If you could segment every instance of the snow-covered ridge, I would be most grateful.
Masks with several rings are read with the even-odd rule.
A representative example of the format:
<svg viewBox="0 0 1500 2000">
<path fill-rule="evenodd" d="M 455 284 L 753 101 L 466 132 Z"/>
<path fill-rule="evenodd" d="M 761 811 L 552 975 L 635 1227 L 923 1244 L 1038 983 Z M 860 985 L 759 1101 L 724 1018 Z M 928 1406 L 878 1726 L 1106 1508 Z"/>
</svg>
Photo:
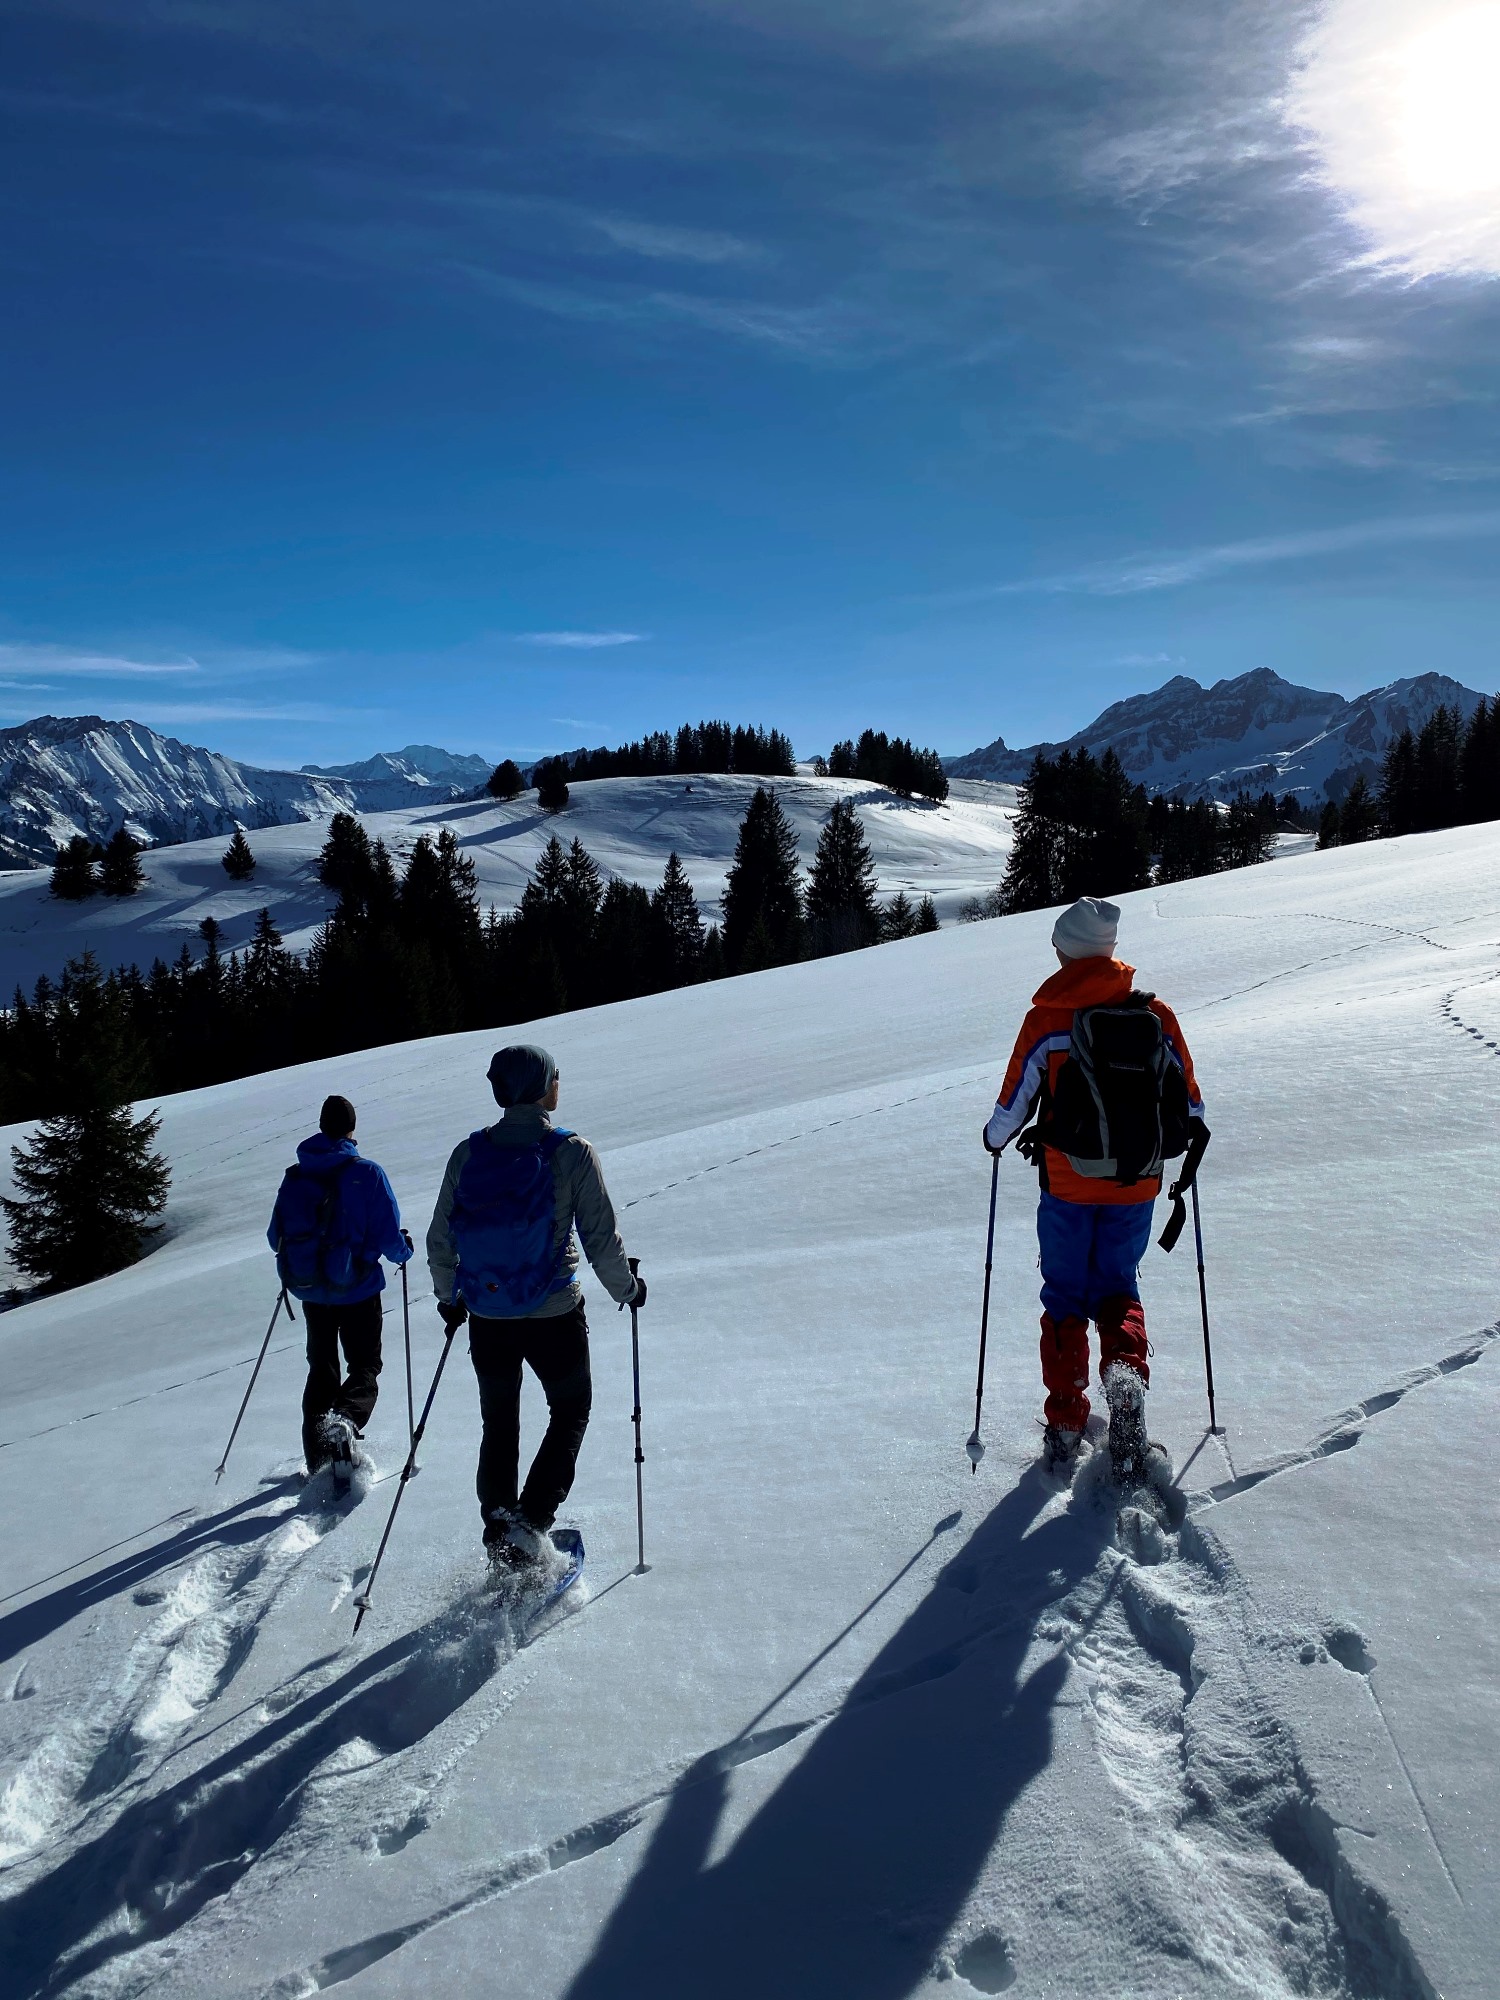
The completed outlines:
<svg viewBox="0 0 1500 2000">
<path fill-rule="evenodd" d="M 121 826 L 152 846 L 230 834 L 236 825 L 252 829 L 323 818 L 337 810 L 382 809 L 458 796 L 480 785 L 490 769 L 485 760 L 417 746 L 336 772 L 291 772 L 255 767 L 160 734 L 140 723 L 99 718 L 46 716 L 0 731 L 0 865 L 48 865 L 56 847 L 79 833 L 101 842 Z"/>
<path fill-rule="evenodd" d="M 1206 687 L 1186 675 L 1174 677 L 1157 690 L 1116 703 L 1066 741 L 1011 750 L 1002 739 L 944 764 L 952 776 L 1022 782 L 1035 754 L 1087 748 L 1097 755 L 1112 747 L 1131 778 L 1154 791 L 1223 798 L 1243 788 L 1293 794 L 1306 806 L 1341 796 L 1356 776 L 1377 777 L 1387 745 L 1407 727 L 1418 729 L 1441 704 L 1471 715 L 1481 695 L 1436 672 L 1398 681 L 1351 699 L 1291 684 L 1267 668 Z"/>
<path fill-rule="evenodd" d="M 290 946 L 304 950 L 333 904 L 314 873 L 327 824 L 310 817 L 253 833 L 256 873 L 246 883 L 232 883 L 221 867 L 221 837 L 160 847 L 142 857 L 147 886 L 135 898 L 66 903 L 51 898 L 47 876 L 35 870 L 0 875 L 0 994 L 8 1000 L 18 981 L 28 992 L 40 974 L 54 975 L 86 946 L 107 966 L 174 959 L 184 943 L 200 952 L 197 926 L 206 915 L 218 918 L 230 949 L 247 941 L 258 909 L 268 907 Z M 504 803 L 484 798 L 449 803 L 439 791 L 421 794 L 422 804 L 364 816 L 367 829 L 401 856 L 420 837 L 450 827 L 475 865 L 482 905 L 514 908 L 548 838 L 580 839 L 606 872 L 654 888 L 670 851 L 680 853 L 707 919 L 714 920 L 745 809 L 759 779 L 721 775 L 597 780 L 572 785 L 568 810 L 553 818 L 541 812 L 533 792 Z M 962 904 L 999 883 L 1008 857 L 1014 793 L 1011 787 L 957 783 L 945 805 L 908 801 L 856 781 L 806 777 L 777 781 L 777 795 L 796 828 L 804 867 L 811 862 L 823 820 L 835 798 L 855 798 L 873 851 L 881 894 L 932 895 L 942 920 L 952 921 Z"/>
</svg>

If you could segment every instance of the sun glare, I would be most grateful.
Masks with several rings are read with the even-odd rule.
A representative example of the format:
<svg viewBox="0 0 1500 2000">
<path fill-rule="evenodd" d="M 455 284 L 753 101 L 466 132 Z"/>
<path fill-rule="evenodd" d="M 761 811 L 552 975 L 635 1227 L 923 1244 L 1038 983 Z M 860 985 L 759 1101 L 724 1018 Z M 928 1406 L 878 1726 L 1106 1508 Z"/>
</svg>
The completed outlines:
<svg viewBox="0 0 1500 2000">
<path fill-rule="evenodd" d="M 1446 271 L 1500 275 L 1500 0 L 1418 12 L 1408 0 L 1335 0 L 1306 48 L 1291 92 L 1289 116 L 1312 136 L 1327 180 L 1378 259 L 1420 276 Z"/>
</svg>

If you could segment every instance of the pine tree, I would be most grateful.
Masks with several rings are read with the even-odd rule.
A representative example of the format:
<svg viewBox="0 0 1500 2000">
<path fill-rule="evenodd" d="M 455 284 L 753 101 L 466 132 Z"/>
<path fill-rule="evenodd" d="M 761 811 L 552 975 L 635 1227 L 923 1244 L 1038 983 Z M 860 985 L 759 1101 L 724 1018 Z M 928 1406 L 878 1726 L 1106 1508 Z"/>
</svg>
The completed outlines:
<svg viewBox="0 0 1500 2000">
<path fill-rule="evenodd" d="M 903 889 L 880 911 L 880 938 L 881 942 L 898 941 L 916 935 L 917 913 Z"/>
<path fill-rule="evenodd" d="M 824 955 L 860 948 L 877 942 L 882 924 L 876 898 L 877 886 L 873 859 L 858 812 L 851 799 L 839 799 L 832 806 L 819 837 L 806 896 L 806 911 L 813 954 Z"/>
<path fill-rule="evenodd" d="M 705 945 L 704 928 L 692 885 L 675 850 L 669 854 L 662 882 L 651 898 L 664 984 L 670 987 L 687 983 L 700 976 Z"/>
<path fill-rule="evenodd" d="M 930 894 L 925 894 L 918 907 L 916 929 L 919 935 L 934 933 L 940 929 L 940 922 L 934 901 Z"/>
<path fill-rule="evenodd" d="M 558 757 L 542 761 L 533 774 L 539 805 L 544 812 L 555 814 L 566 809 L 569 799 L 569 790 L 567 782 L 568 766 L 565 759 Z"/>
<path fill-rule="evenodd" d="M 1335 801 L 1329 800 L 1322 808 L 1319 820 L 1316 846 L 1319 851 L 1339 846 L 1340 842 L 1340 807 Z"/>
<path fill-rule="evenodd" d="M 741 964 L 758 924 L 762 934 L 755 944 L 756 964 L 784 963 L 796 956 L 802 912 L 802 901 L 797 836 L 771 788 L 757 787 L 742 821 L 722 901 L 724 954 L 733 970 L 752 969 Z"/>
<path fill-rule="evenodd" d="M 85 1283 L 138 1259 L 165 1204 L 170 1175 L 164 1161 L 150 1150 L 159 1126 L 155 1117 L 132 1119 L 127 1100 L 145 1070 L 146 1054 L 130 1028 L 128 996 L 118 984 L 105 981 L 90 953 L 68 964 L 60 987 L 46 997 L 51 1017 L 44 1072 L 29 1079 L 45 1100 L 48 1112 L 29 1147 L 12 1148 L 17 1195 L 0 1201 L 10 1230 L 12 1261 L 26 1274 L 52 1286 Z"/>
<path fill-rule="evenodd" d="M 104 894 L 122 898 L 134 895 L 145 885 L 146 876 L 138 858 L 142 848 L 123 825 L 111 837 L 104 849 L 100 872 L 100 886 Z"/>
<path fill-rule="evenodd" d="M 525 782 L 519 767 L 512 759 L 507 758 L 497 765 L 486 784 L 486 793 L 495 799 L 506 801 L 518 796 L 525 790 Z"/>
<path fill-rule="evenodd" d="M 50 893 L 61 900 L 80 901 L 95 895 L 101 885 L 95 872 L 96 847 L 86 835 L 79 834 L 57 849 L 50 885 Z"/>
<path fill-rule="evenodd" d="M 362 904 L 368 889 L 372 863 L 372 856 L 369 838 L 361 822 L 351 814 L 339 812 L 332 816 L 328 835 L 316 865 L 317 877 L 322 884 L 347 904 Z"/>
<path fill-rule="evenodd" d="M 221 865 L 228 876 L 235 881 L 248 880 L 255 872 L 256 861 L 243 829 L 237 827 L 221 859 Z"/>
<path fill-rule="evenodd" d="M 1339 844 L 1345 845 L 1361 843 L 1373 837 L 1379 830 L 1379 815 L 1366 778 L 1360 773 L 1350 787 L 1338 811 Z"/>
</svg>

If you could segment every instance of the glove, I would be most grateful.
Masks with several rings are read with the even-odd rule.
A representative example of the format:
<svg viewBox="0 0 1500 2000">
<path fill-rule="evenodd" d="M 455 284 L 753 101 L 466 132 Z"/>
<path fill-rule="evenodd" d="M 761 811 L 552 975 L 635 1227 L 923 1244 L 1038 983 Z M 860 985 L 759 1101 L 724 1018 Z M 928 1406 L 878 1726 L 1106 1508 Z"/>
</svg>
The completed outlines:
<svg viewBox="0 0 1500 2000">
<path fill-rule="evenodd" d="M 1040 1131 L 1035 1125 L 1017 1135 L 1015 1142 L 1017 1151 L 1029 1165 L 1035 1166 L 1045 1143 Z"/>
<path fill-rule="evenodd" d="M 403 1227 L 400 1231 L 401 1238 L 406 1248 L 408 1259 L 414 1254 L 414 1244 L 410 1231 Z"/>
<path fill-rule="evenodd" d="M 637 1310 L 644 1306 L 647 1298 L 647 1283 L 637 1272 L 635 1278 L 635 1289 L 628 1303 Z"/>
<path fill-rule="evenodd" d="M 464 1323 L 468 1316 L 468 1309 L 465 1303 L 460 1299 L 450 1302 L 438 1302 L 437 1309 L 445 1328 L 451 1333 Z"/>
</svg>

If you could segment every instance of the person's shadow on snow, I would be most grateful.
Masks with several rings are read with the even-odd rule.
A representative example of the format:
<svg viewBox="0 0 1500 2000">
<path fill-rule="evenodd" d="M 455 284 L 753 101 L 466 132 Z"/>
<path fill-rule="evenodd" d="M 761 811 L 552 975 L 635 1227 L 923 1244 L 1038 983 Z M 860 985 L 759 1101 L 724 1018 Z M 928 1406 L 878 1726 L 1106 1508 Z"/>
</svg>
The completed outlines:
<svg viewBox="0 0 1500 2000">
<path fill-rule="evenodd" d="M 991 1513 L 850 1691 L 843 1705 L 717 1863 L 705 1865 L 727 1804 L 732 1770 L 746 1761 L 744 1739 L 709 1753 L 684 1774 L 669 1800 L 646 1855 L 567 2000 L 698 2000 L 710 1990 L 717 2000 L 820 2000 L 845 1992 L 865 2000 L 898 2000 L 927 1976 L 1017 1797 L 1050 1763 L 1053 1707 L 1068 1671 L 1057 1653 L 1020 1678 L 1039 1616 L 1092 1570 L 1113 1524 L 1089 1506 L 1069 1510 L 1028 1534 L 1052 1490 L 1030 1471 Z"/>
</svg>

